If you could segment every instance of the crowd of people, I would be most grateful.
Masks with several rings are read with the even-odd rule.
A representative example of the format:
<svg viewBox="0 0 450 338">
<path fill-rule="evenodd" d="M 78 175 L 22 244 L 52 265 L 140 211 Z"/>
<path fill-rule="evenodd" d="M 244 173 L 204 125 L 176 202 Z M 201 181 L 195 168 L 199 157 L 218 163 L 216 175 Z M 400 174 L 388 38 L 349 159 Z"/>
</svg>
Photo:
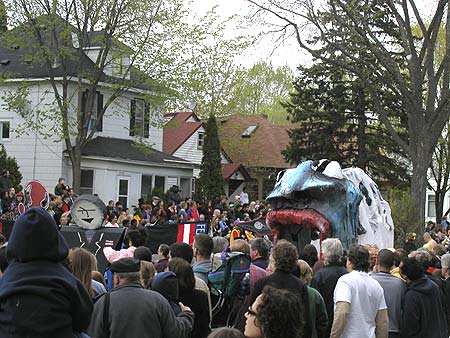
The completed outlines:
<svg viewBox="0 0 450 338">
<path fill-rule="evenodd" d="M 319 253 L 314 245 L 308 244 L 299 252 L 293 244 L 284 240 L 273 241 L 239 229 L 238 222 L 263 217 L 270 206 L 255 201 L 250 202 L 245 191 L 231 203 L 224 199 L 202 205 L 190 199 L 181 199 L 178 187 L 171 187 L 166 204 L 156 195 L 147 204 L 142 199 L 131 212 L 119 202 L 110 201 L 105 209 L 106 227 L 127 227 L 123 249 L 103 248 L 103 253 L 110 264 L 106 273 L 99 272 L 95 255 L 82 248 L 69 248 L 58 227 L 71 223 L 70 209 L 77 197 L 61 178 L 55 188 L 50 209 L 31 208 L 17 218 L 8 242 L 0 248 L 0 337 L 99 337 L 274 338 L 289 337 L 336 338 L 413 337 L 438 338 L 450 337 L 450 258 L 445 241 L 431 225 L 426 228 L 423 246 L 417 247 L 414 236 L 409 235 L 405 248 L 380 250 L 375 246 L 354 244 L 345 251 L 339 239 L 330 238 L 323 241 Z M 209 221 L 211 232 L 196 235 L 192 246 L 185 243 L 162 243 L 155 254 L 146 245 L 145 232 L 139 230 L 144 226 L 165 222 Z M 228 305 L 225 322 L 218 316 L 217 307 L 221 300 L 211 280 L 211 276 L 233 257 L 248 257 L 250 263 L 246 273 L 237 279 Z"/>
</svg>

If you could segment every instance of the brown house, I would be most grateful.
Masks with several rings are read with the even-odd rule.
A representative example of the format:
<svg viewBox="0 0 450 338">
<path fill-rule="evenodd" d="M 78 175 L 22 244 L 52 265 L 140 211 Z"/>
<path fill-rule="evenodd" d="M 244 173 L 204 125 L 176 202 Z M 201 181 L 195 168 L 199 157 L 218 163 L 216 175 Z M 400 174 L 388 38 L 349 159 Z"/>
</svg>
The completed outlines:
<svg viewBox="0 0 450 338">
<path fill-rule="evenodd" d="M 290 140 L 287 131 L 296 127 L 293 125 L 275 125 L 268 121 L 266 115 L 259 115 L 249 116 L 237 115 L 220 119 L 219 126 L 219 135 L 221 146 L 233 163 L 240 163 L 246 168 L 252 179 L 247 185 L 247 191 L 251 199 L 257 199 L 262 200 L 273 189 L 277 173 L 282 170 L 293 167 L 284 158 L 280 152 L 286 148 Z"/>
</svg>

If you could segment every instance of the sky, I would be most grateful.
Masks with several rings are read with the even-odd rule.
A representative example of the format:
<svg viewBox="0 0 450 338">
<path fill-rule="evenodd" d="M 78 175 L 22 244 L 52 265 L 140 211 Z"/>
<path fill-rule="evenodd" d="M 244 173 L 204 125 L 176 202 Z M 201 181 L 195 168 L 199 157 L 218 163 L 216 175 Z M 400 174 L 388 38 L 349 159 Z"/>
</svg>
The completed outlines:
<svg viewBox="0 0 450 338">
<path fill-rule="evenodd" d="M 270 34 L 266 34 L 264 38 L 256 45 L 247 51 L 241 57 L 236 60 L 239 64 L 249 67 L 255 63 L 262 60 L 271 62 L 275 66 L 289 65 L 294 71 L 299 64 L 307 64 L 311 62 L 311 57 L 305 52 L 300 49 L 293 38 L 287 39 L 284 44 L 274 50 L 274 35 Z M 215 6 L 218 6 L 218 11 L 224 19 L 235 14 L 240 15 L 244 15 L 253 12 L 246 0 L 192 0 L 192 9 L 199 14 L 203 14 Z M 423 18 L 430 17 L 435 7 L 436 0 L 414 0 Z M 267 28 L 257 24 L 253 24 L 249 27 L 245 27 L 250 33 L 267 32 Z M 232 26 L 229 31 L 230 35 L 236 34 L 237 31 L 242 32 L 244 28 L 238 30 Z"/>
<path fill-rule="evenodd" d="M 245 52 L 242 56 L 237 58 L 236 62 L 248 67 L 261 60 L 270 62 L 275 66 L 289 65 L 294 70 L 302 59 L 308 61 L 310 58 L 301 51 L 293 40 L 289 40 L 290 42 L 280 46 L 274 50 L 274 46 L 273 36 L 265 35 L 260 42 Z M 252 12 L 247 1 L 243 0 L 193 0 L 192 9 L 199 14 L 204 14 L 215 6 L 218 6 L 218 12 L 224 19 L 233 15 L 244 15 Z M 236 27 L 231 27 L 227 33 L 231 36 L 239 31 L 241 33 L 246 30 L 251 34 L 255 34 L 267 31 L 267 28 L 256 24 L 249 26 L 237 30 Z"/>
</svg>

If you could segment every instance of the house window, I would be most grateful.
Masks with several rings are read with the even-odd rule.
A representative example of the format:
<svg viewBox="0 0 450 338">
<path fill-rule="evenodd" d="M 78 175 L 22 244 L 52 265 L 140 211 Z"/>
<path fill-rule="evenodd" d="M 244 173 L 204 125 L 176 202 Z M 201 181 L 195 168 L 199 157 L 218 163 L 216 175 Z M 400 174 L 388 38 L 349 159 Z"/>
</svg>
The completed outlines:
<svg viewBox="0 0 450 338">
<path fill-rule="evenodd" d="M 129 177 L 118 177 L 118 193 L 117 200 L 121 202 L 122 203 L 124 207 L 128 207 L 129 191 L 129 181 L 130 181 Z"/>
<path fill-rule="evenodd" d="M 145 138 L 149 138 L 149 109 L 144 100 L 138 99 L 132 99 L 131 102 L 130 123 L 129 134 L 131 136 L 137 136 Z"/>
<path fill-rule="evenodd" d="M 429 194 L 427 200 L 427 217 L 436 217 L 435 202 L 435 195 L 433 194 Z"/>
<path fill-rule="evenodd" d="M 145 199 L 147 199 L 147 196 L 151 194 L 152 188 L 152 182 L 153 176 L 151 175 L 142 175 L 141 182 L 141 197 Z"/>
<path fill-rule="evenodd" d="M 89 130 L 92 130 L 95 126 L 98 116 L 98 115 L 103 109 L 103 94 L 97 91 L 94 103 L 92 107 L 92 111 L 88 126 Z M 81 111 L 84 115 L 86 112 L 86 108 L 88 93 L 88 91 L 83 91 L 82 94 L 81 107 Z M 98 124 L 97 129 L 98 132 L 101 132 L 103 128 L 103 115 Z"/>
<path fill-rule="evenodd" d="M 10 121 L 0 121 L 0 140 L 9 140 L 10 138 Z"/>
<path fill-rule="evenodd" d="M 93 194 L 94 172 L 92 169 L 82 169 L 81 172 L 81 176 L 80 189 L 79 193 L 82 194 Z"/>
<path fill-rule="evenodd" d="M 155 184 L 154 188 L 159 188 L 163 190 L 164 192 L 165 184 L 165 177 L 161 176 L 155 176 Z"/>
<path fill-rule="evenodd" d="M 198 135 L 198 149 L 203 149 L 204 141 L 205 133 L 199 132 Z"/>
</svg>

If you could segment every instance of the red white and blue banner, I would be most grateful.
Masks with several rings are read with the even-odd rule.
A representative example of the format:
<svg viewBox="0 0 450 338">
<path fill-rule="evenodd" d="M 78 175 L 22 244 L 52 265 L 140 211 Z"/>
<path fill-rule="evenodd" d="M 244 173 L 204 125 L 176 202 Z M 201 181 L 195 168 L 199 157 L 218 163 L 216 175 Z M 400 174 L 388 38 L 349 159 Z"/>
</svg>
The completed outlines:
<svg viewBox="0 0 450 338">
<path fill-rule="evenodd" d="M 146 240 L 146 245 L 151 249 L 153 253 L 156 253 L 160 244 L 165 244 L 170 245 L 176 242 L 184 242 L 190 245 L 193 243 L 193 239 L 196 234 L 208 234 L 208 222 L 204 221 L 200 222 L 192 222 L 168 224 L 168 223 L 151 226 L 146 226 L 145 229 L 147 237 Z"/>
</svg>

